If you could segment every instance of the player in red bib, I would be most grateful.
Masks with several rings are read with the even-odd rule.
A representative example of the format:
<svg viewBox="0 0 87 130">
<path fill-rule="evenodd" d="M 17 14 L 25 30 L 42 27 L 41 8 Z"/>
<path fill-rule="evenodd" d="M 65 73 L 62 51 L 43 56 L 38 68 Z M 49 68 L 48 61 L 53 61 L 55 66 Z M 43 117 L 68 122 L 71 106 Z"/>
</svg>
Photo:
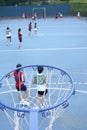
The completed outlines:
<svg viewBox="0 0 87 130">
<path fill-rule="evenodd" d="M 18 30 L 18 34 L 19 44 L 19 48 L 21 48 L 22 44 L 22 32 L 20 27 Z"/>
<path fill-rule="evenodd" d="M 28 92 L 27 88 L 24 83 L 25 81 L 24 77 L 24 73 L 22 72 L 20 67 L 22 67 L 22 65 L 21 64 L 17 64 L 16 67 L 17 68 L 19 68 L 10 74 L 12 76 L 13 74 L 15 81 L 15 85 L 18 92 L 18 97 L 20 102 L 21 101 L 25 100 L 25 102 L 28 96 Z M 21 91 L 24 91 L 24 97 L 22 97 Z"/>
<path fill-rule="evenodd" d="M 29 34 L 30 35 L 31 35 L 32 25 L 31 21 L 28 26 Z"/>
</svg>

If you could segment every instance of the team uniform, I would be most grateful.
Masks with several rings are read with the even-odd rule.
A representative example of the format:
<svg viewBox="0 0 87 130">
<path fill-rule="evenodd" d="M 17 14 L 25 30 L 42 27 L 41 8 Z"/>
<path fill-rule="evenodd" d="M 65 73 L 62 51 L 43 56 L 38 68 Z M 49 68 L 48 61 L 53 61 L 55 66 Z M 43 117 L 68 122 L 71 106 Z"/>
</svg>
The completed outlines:
<svg viewBox="0 0 87 130">
<path fill-rule="evenodd" d="M 45 82 L 46 78 L 45 75 L 41 74 L 37 74 L 37 76 L 33 77 L 36 79 L 34 79 L 37 85 L 37 90 L 39 95 L 41 96 L 45 93 L 46 87 Z"/>
<path fill-rule="evenodd" d="M 28 27 L 29 33 L 30 35 L 31 33 L 32 27 L 32 23 L 30 22 Z"/>
<path fill-rule="evenodd" d="M 10 42 L 11 44 L 11 31 L 9 27 L 7 27 L 6 34 L 8 44 Z"/>
<path fill-rule="evenodd" d="M 20 102 L 19 106 L 20 105 L 25 106 L 29 106 L 29 102 L 27 101 L 28 95 L 28 90 L 25 84 L 24 85 L 25 80 L 23 70 L 22 72 L 20 67 L 22 67 L 22 65 L 21 64 L 17 64 L 16 67 L 17 69 L 11 73 L 10 72 L 10 76 L 14 76 L 15 84 L 15 86 L 17 90 L 18 96 L 18 98 Z M 24 93 L 23 95 L 21 92 L 22 90 Z"/>
<path fill-rule="evenodd" d="M 37 23 L 35 23 L 34 27 L 35 35 L 37 32 Z"/>
<path fill-rule="evenodd" d="M 18 38 L 21 43 L 22 41 L 22 33 L 20 32 L 18 32 Z"/>
<path fill-rule="evenodd" d="M 44 94 L 45 96 L 47 92 L 45 91 L 48 89 L 46 89 L 48 85 L 48 82 L 47 77 L 43 72 L 44 69 L 43 66 L 38 66 L 37 69 L 37 73 L 38 74 L 34 75 L 32 82 L 32 84 L 36 84 L 37 88 L 37 107 L 41 107 L 39 106 L 43 107 L 45 106 L 45 99 Z M 41 100 L 41 104 L 40 103 Z M 40 105 L 42 104 L 42 106 Z"/>
<path fill-rule="evenodd" d="M 27 87 L 25 86 L 23 82 L 24 82 L 22 78 L 23 74 L 23 72 L 19 71 L 14 71 L 14 76 L 16 84 L 15 83 L 17 91 L 19 92 L 20 91 L 25 91 L 23 92 L 27 91 Z M 25 99 L 21 99 L 20 104 L 22 106 L 29 106 L 29 102 Z"/>
<path fill-rule="evenodd" d="M 23 90 L 21 91 L 26 91 L 27 88 L 26 87 L 23 82 L 25 81 L 22 81 L 23 72 L 20 71 L 16 72 L 18 71 L 14 71 L 14 76 L 16 84 L 15 83 L 16 87 L 16 88 L 18 91 Z"/>
<path fill-rule="evenodd" d="M 6 34 L 7 38 L 11 38 L 11 31 L 10 30 L 6 30 Z"/>
<path fill-rule="evenodd" d="M 21 48 L 22 44 L 22 35 L 21 28 L 18 29 L 18 34 L 19 44 L 19 48 Z"/>
</svg>

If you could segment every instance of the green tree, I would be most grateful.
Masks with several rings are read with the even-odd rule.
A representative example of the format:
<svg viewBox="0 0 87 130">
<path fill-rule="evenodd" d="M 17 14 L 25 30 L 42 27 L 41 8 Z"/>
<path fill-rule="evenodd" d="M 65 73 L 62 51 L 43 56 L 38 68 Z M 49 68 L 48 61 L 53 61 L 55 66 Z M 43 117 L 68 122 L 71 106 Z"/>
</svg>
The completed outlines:
<svg viewBox="0 0 87 130">
<path fill-rule="evenodd" d="M 14 5 L 22 3 L 23 1 L 27 1 L 25 0 L 0 0 L 0 6 L 3 6 L 1 5 L 5 6 L 8 5 L 6 6 L 13 5 Z"/>
<path fill-rule="evenodd" d="M 0 0 L 0 6 L 5 5 L 6 5 L 6 4 L 5 0 Z"/>
</svg>

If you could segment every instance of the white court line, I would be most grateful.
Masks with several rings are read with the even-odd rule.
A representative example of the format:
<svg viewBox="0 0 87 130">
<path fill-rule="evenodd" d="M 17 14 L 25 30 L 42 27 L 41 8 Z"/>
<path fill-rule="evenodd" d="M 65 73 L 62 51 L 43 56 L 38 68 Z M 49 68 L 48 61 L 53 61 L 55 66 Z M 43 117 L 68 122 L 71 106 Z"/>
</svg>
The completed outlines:
<svg viewBox="0 0 87 130">
<path fill-rule="evenodd" d="M 0 95 L 3 94 L 14 92 L 18 92 L 15 90 L 7 90 L 9 91 L 4 91 L 0 92 Z M 87 94 L 87 91 L 83 90 L 76 89 L 75 91 L 79 93 Z M 55 90 L 59 90 L 59 88 L 54 88 L 56 89 L 52 88 L 50 89 L 53 90 L 51 89 Z M 36 88 L 31 88 L 31 90 L 36 90 Z M 65 89 L 68 90 L 70 89 Z"/>
<path fill-rule="evenodd" d="M 81 90 L 74 90 L 79 93 L 87 94 L 87 91 Z"/>
<path fill-rule="evenodd" d="M 44 48 L 30 49 L 22 49 L 8 50 L 0 50 L 0 53 L 2 53 L 5 52 L 3 53 L 8 52 L 18 52 L 31 51 L 52 51 L 65 50 L 87 50 L 87 47 L 78 47 L 76 48 Z"/>
</svg>

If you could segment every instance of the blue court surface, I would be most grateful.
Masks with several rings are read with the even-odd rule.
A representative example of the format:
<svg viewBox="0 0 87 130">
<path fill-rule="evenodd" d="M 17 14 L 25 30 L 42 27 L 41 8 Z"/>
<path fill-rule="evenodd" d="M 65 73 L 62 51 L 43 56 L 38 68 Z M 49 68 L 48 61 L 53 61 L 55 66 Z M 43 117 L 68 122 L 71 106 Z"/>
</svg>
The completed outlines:
<svg viewBox="0 0 87 130">
<path fill-rule="evenodd" d="M 7 20 L 1 19 L 0 22 L 0 76 L 4 75 L 5 74 L 14 69 L 15 69 L 16 64 L 20 63 L 24 66 L 38 64 L 54 66 L 62 69 L 69 73 L 73 79 L 75 85 L 76 93 L 70 100 L 69 105 L 64 112 L 63 115 L 54 122 L 52 130 L 87 130 L 87 100 L 86 102 L 87 94 L 87 20 L 84 18 L 77 19 L 76 17 L 65 17 L 61 19 L 48 18 L 46 19 L 38 19 L 36 20 L 38 29 L 37 34 L 35 34 L 34 29 L 34 23 L 35 22 L 30 19 L 5 19 Z M 7 122 L 8 122 L 3 111 L 1 109 L 0 111 L 0 130 L 6 130 L 4 129 L 13 130 L 15 129 L 9 126 Z M 12 44 L 8 46 L 6 44 L 6 30 L 7 26 L 11 28 L 12 34 Z M 19 43 L 17 34 L 18 28 L 22 28 L 23 37 L 22 46 L 19 50 L 18 46 L 18 42 Z M 31 36 L 29 35 L 28 26 L 28 25 L 31 20 L 32 24 L 32 29 Z M 45 129 L 44 125 L 40 130 L 45 130 Z M 9 99 L 7 97 L 7 103 Z M 0 99 L 1 100 L 3 101 L 3 99 Z"/>
</svg>

